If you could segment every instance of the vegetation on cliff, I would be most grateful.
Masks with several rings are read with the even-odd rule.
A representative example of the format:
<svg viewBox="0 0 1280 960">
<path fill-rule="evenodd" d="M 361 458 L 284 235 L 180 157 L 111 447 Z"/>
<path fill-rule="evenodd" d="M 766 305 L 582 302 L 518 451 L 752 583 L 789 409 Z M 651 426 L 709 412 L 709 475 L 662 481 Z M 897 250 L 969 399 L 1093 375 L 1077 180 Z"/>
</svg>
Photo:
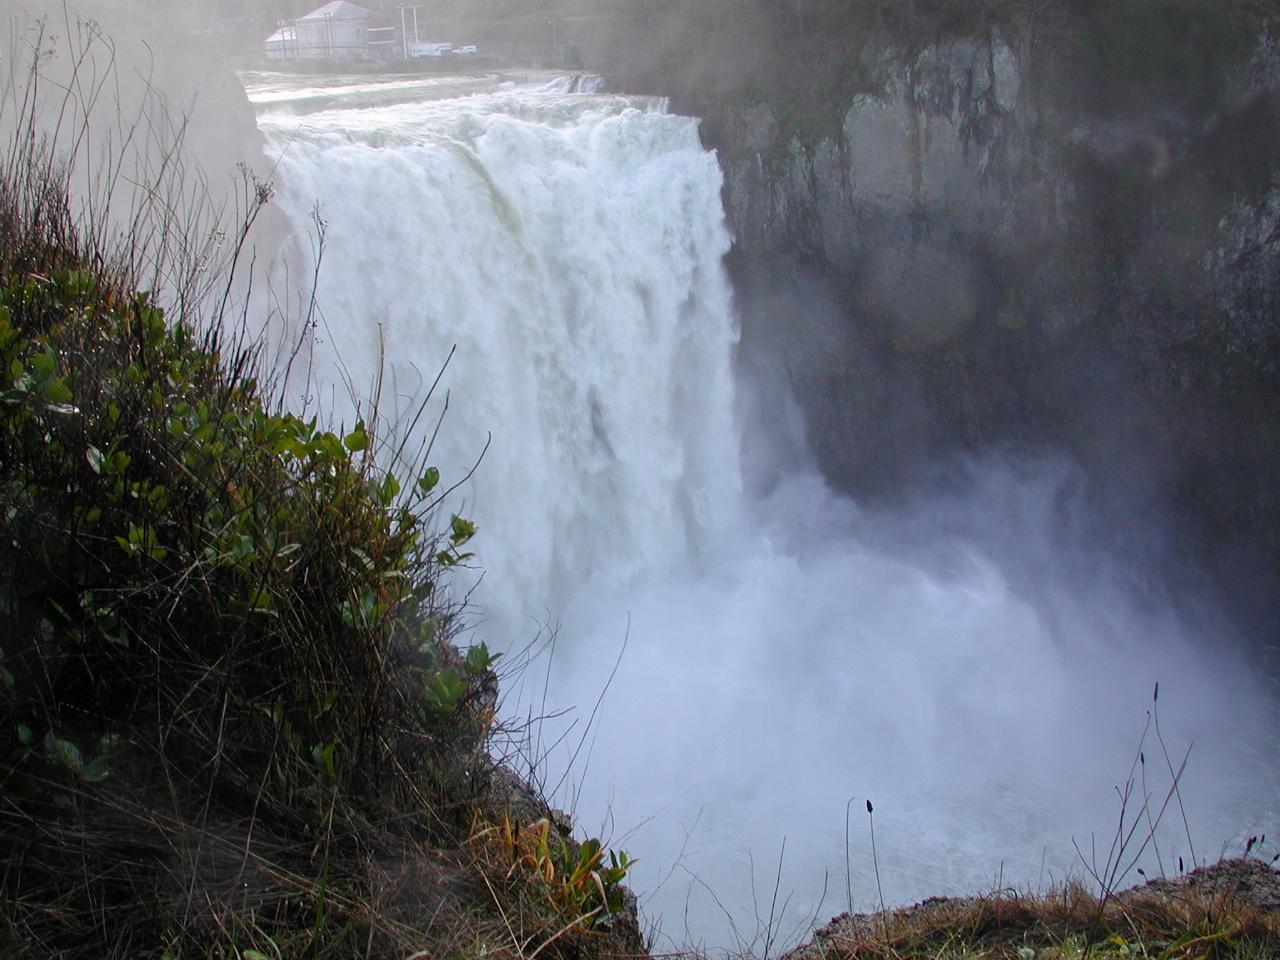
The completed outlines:
<svg viewBox="0 0 1280 960">
<path fill-rule="evenodd" d="M 588 957 L 637 940 L 620 885 L 629 861 L 560 832 L 533 792 L 489 758 L 497 695 L 496 658 L 481 645 L 460 649 L 463 607 L 448 595 L 448 575 L 476 528 L 465 518 L 438 519 L 444 492 L 426 451 L 393 450 L 375 415 L 339 431 L 283 409 L 247 314 L 229 315 L 241 242 L 271 190 L 248 180 L 243 219 L 219 255 L 224 234 L 206 224 L 180 153 L 180 128 L 153 111 L 86 190 L 78 157 L 57 147 L 86 140 L 88 105 L 105 96 L 111 77 L 84 73 L 61 102 L 62 124 L 51 131 L 40 114 L 42 67 L 55 44 L 42 32 L 28 41 L 30 72 L 11 64 L 0 117 L 12 132 L 0 161 L 0 950 L 7 957 L 385 957 L 428 956 Z M 112 206 L 132 176 L 142 187 L 126 216 Z M 154 162 L 130 169 L 129 150 L 139 143 Z M 78 63 L 104 41 L 89 30 Z"/>
</svg>

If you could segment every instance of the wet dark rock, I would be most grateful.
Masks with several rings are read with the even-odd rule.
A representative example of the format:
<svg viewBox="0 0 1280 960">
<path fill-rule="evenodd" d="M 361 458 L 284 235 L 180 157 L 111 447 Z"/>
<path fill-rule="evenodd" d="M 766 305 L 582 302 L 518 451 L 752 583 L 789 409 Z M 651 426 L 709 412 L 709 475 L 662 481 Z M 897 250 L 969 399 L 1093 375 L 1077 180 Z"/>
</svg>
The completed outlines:
<svg viewBox="0 0 1280 960">
<path fill-rule="evenodd" d="M 1065 16 L 1052 28 L 978 19 L 927 35 L 900 25 L 846 40 L 804 36 L 760 41 L 761 76 L 753 82 L 704 64 L 697 74 L 634 75 L 630 80 L 673 95 L 676 107 L 703 117 L 703 139 L 718 152 L 725 175 L 724 204 L 736 240 L 730 263 L 743 322 L 742 359 L 782 368 L 798 395 L 820 465 L 833 484 L 864 498 L 902 497 L 937 460 L 983 450 L 1064 451 L 1081 465 L 1105 528 L 1132 531 L 1137 513 L 1168 534 L 1156 554 L 1181 558 L 1156 573 L 1172 584 L 1207 577 L 1244 635 L 1274 643 L 1280 603 L 1280 375 L 1280 30 L 1201 10 L 1199 47 L 1155 49 L 1138 35 L 1144 24 L 1103 9 Z M 808 52 L 803 73 L 821 79 L 806 87 L 787 72 L 800 51 Z M 1149 569 L 1153 557 L 1129 558 Z"/>
</svg>

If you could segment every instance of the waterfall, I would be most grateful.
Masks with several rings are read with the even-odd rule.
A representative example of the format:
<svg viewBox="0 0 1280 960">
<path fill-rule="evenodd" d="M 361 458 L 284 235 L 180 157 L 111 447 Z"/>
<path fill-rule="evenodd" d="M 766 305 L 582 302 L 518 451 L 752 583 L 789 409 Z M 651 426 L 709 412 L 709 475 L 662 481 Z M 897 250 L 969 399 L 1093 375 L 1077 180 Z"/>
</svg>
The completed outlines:
<svg viewBox="0 0 1280 960">
<path fill-rule="evenodd" d="M 737 507 L 741 488 L 730 363 L 736 333 L 722 258 L 730 243 L 719 207 L 720 172 L 714 157 L 701 150 L 694 121 L 667 114 L 661 101 L 558 94 L 561 84 L 548 83 L 541 94 L 509 93 L 364 109 L 264 118 L 262 125 L 279 160 L 280 203 L 302 229 L 316 197 L 327 228 L 318 299 L 323 311 L 315 362 L 324 382 L 348 378 L 359 393 L 385 365 L 395 419 L 404 419 L 451 352 L 449 409 L 433 455 L 448 485 L 467 474 L 493 435 L 483 460 L 466 489 L 466 509 L 483 531 L 475 545 L 486 572 L 482 597 L 489 615 L 513 630 L 596 581 L 618 584 L 683 561 Z"/>
<path fill-rule="evenodd" d="M 454 354 L 419 434 L 428 436 L 448 391 L 448 408 L 432 454 L 463 513 L 480 524 L 477 634 L 502 649 L 520 645 L 544 622 L 560 625 L 554 656 L 507 693 L 510 715 L 577 705 L 576 714 L 546 721 L 534 748 L 564 740 L 546 758 L 547 783 L 587 830 L 600 831 L 643 861 L 632 878 L 646 911 L 673 936 L 729 945 L 767 919 L 779 853 L 786 849 L 775 921 L 782 936 L 811 918 L 877 902 L 864 819 L 854 819 L 845 848 L 846 812 L 874 799 L 883 889 L 888 900 L 988 889 L 998 876 L 1020 886 L 1085 872 L 1071 845 L 1097 834 L 1104 852 L 1121 811 L 1113 787 L 1129 776 L 1156 680 L 1174 765 L 1195 741 L 1181 789 L 1198 854 L 1214 856 L 1248 831 L 1278 830 L 1274 712 L 1244 663 L 1197 640 L 1211 619 L 1196 621 L 1090 547 L 1077 477 L 1069 463 L 988 458 L 962 466 L 954 487 L 900 511 L 869 511 L 829 491 L 804 460 L 801 440 L 760 455 L 761 418 L 785 420 L 785 383 L 762 391 L 735 371 L 732 297 L 721 261 L 728 248 L 716 158 L 700 147 L 695 121 L 669 114 L 660 100 L 575 92 L 582 83 L 499 84 L 472 96 L 286 113 L 277 85 L 259 118 L 277 164 L 278 201 L 303 237 L 315 201 L 326 224 L 312 399 L 344 416 L 384 369 L 382 413 L 407 420 L 452 350 Z M 1156 841 L 1166 860 L 1190 853 L 1181 819 L 1167 816 Z M 1171 780 L 1162 764 L 1144 769 L 1157 805 Z"/>
</svg>

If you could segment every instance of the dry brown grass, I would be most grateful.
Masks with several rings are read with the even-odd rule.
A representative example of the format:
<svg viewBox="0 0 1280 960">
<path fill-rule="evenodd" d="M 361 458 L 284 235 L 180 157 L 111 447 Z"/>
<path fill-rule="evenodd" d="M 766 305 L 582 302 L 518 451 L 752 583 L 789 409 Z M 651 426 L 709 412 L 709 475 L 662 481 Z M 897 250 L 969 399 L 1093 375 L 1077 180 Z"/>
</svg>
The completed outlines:
<svg viewBox="0 0 1280 960">
<path fill-rule="evenodd" d="M 931 899 L 907 908 L 869 915 L 841 916 L 819 932 L 811 943 L 787 954 L 787 960 L 1030 960 L 1060 960 L 1088 956 L 1111 960 L 1123 957 L 1159 958 L 1163 960 L 1252 960 L 1280 956 L 1280 916 L 1270 898 L 1280 886 L 1276 873 L 1257 861 L 1226 861 L 1175 881 L 1153 883 L 1107 898 L 1105 902 L 1077 883 L 1069 883 L 1045 895 L 1000 891 L 980 897 Z"/>
</svg>

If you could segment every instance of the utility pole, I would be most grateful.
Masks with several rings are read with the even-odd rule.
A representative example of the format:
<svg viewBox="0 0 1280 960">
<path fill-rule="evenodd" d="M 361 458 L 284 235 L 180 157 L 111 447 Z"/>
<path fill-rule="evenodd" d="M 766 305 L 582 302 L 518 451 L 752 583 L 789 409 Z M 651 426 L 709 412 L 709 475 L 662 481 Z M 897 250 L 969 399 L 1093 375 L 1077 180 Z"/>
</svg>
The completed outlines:
<svg viewBox="0 0 1280 960">
<path fill-rule="evenodd" d="M 408 37 L 406 10 L 412 10 L 413 14 L 414 40 L 414 50 L 420 39 L 418 19 L 419 5 L 408 6 L 400 3 L 402 47 L 404 59 L 408 60 L 410 56 L 410 47 Z"/>
</svg>

